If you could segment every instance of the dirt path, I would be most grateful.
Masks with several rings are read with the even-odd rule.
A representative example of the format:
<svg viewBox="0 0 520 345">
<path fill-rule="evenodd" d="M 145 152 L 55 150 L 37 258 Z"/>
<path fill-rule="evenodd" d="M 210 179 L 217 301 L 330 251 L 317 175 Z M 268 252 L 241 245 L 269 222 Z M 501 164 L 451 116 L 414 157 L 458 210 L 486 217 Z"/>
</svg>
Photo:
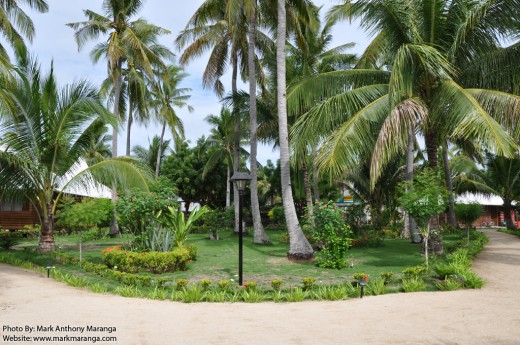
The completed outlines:
<svg viewBox="0 0 520 345">
<path fill-rule="evenodd" d="M 0 264 L 0 344 L 24 344 L 28 342 L 5 342 L 2 335 L 30 336 L 35 334 L 7 330 L 6 326 L 33 327 L 49 325 L 79 327 L 94 326 L 117 327 L 114 333 L 73 330 L 38 332 L 37 336 L 117 336 L 117 342 L 97 342 L 105 344 L 260 344 L 437 344 L 442 345 L 465 344 L 520 344 L 520 238 L 492 231 L 485 231 L 491 242 L 475 261 L 474 269 L 488 282 L 483 289 L 448 292 L 433 292 L 388 295 L 336 302 L 313 302 L 278 304 L 273 303 L 251 304 L 240 303 L 232 304 L 188 304 L 124 298 L 117 296 L 92 294 L 82 290 L 71 288 L 36 273 Z M 49 341 L 42 344 L 75 344 L 81 342 L 73 341 L 65 342 Z M 87 345 L 93 341 L 82 342 Z"/>
</svg>

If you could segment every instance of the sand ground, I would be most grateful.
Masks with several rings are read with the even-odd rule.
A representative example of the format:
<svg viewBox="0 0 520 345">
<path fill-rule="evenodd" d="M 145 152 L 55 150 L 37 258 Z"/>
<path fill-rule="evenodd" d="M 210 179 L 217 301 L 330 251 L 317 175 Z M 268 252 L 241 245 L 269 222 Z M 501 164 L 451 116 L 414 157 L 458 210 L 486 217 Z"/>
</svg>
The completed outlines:
<svg viewBox="0 0 520 345">
<path fill-rule="evenodd" d="M 485 231 L 491 240 L 485 250 L 476 257 L 473 267 L 486 281 L 484 289 L 447 292 L 431 292 L 374 296 L 337 302 L 269 303 L 254 304 L 238 303 L 206 303 L 190 304 L 125 298 L 117 296 L 93 294 L 84 290 L 72 288 L 34 272 L 0 264 L 0 344 L 24 344 L 29 342 L 5 342 L 3 335 L 29 336 L 116 336 L 116 342 L 97 342 L 105 344 L 279 344 L 437 344 L 442 345 L 465 344 L 520 344 L 520 238 L 492 231 Z M 47 325 L 65 327 L 103 326 L 116 328 L 114 333 L 103 332 L 55 331 L 32 333 L 12 331 L 5 327 L 34 327 Z M 47 341 L 42 344 L 87 344 L 93 341 Z"/>
</svg>

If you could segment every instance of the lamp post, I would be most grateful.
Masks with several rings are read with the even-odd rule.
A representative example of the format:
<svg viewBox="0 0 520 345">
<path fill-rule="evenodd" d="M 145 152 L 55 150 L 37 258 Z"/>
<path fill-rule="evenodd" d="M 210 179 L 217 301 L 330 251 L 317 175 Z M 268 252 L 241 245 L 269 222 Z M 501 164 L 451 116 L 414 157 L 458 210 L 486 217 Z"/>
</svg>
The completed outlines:
<svg viewBox="0 0 520 345">
<path fill-rule="evenodd" d="M 235 185 L 238 190 L 239 194 L 239 284 L 241 287 L 243 280 L 243 220 L 242 222 L 243 216 L 242 207 L 244 190 L 247 184 L 251 179 L 251 177 L 247 172 L 242 172 L 236 171 L 230 180 L 235 182 Z"/>
</svg>

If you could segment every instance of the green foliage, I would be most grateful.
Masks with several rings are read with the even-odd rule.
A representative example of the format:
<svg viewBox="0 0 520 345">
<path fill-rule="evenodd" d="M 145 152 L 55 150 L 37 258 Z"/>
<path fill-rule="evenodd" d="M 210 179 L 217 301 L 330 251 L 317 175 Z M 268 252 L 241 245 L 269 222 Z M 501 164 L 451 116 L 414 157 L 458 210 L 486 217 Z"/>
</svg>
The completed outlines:
<svg viewBox="0 0 520 345">
<path fill-rule="evenodd" d="M 114 293 L 123 297 L 138 298 L 143 296 L 142 292 L 140 291 L 138 287 L 134 286 L 118 286 L 114 291 Z"/>
<path fill-rule="evenodd" d="M 195 284 L 190 284 L 183 290 L 182 301 L 185 303 L 193 303 L 200 302 L 203 300 L 204 296 L 204 292 L 201 287 Z"/>
<path fill-rule="evenodd" d="M 179 291 L 185 290 L 188 284 L 188 280 L 184 279 L 178 279 L 176 282 L 176 290 Z"/>
<path fill-rule="evenodd" d="M 426 289 L 426 285 L 423 279 L 419 277 L 415 276 L 417 277 L 404 278 L 402 281 L 402 289 L 406 292 L 416 292 L 423 291 Z"/>
<path fill-rule="evenodd" d="M 303 286 L 303 290 L 306 291 L 312 290 L 312 289 L 314 286 L 316 279 L 317 278 L 311 277 L 307 277 L 302 279 Z"/>
<path fill-rule="evenodd" d="M 307 296 L 307 292 L 304 290 L 300 288 L 296 287 L 291 289 L 287 292 L 285 296 L 287 301 L 290 302 L 299 302 L 304 301 Z"/>
<path fill-rule="evenodd" d="M 240 294 L 244 302 L 249 303 L 257 303 L 261 302 L 265 300 L 265 297 L 262 291 L 256 290 L 249 290 L 245 289 L 240 292 Z"/>
<path fill-rule="evenodd" d="M 380 295 L 385 293 L 386 291 L 386 284 L 384 279 L 373 279 L 375 280 L 370 280 L 367 284 L 367 294 L 372 295 Z"/>
<path fill-rule="evenodd" d="M 426 276 L 427 271 L 426 267 L 423 265 L 417 265 L 419 266 L 409 267 L 403 270 L 402 272 L 407 279 L 414 278 L 422 278 L 425 274 Z"/>
<path fill-rule="evenodd" d="M 313 239 L 317 242 L 323 244 L 323 249 L 317 255 L 317 264 L 319 267 L 340 269 L 346 266 L 345 256 L 349 247 L 351 232 L 344 219 L 345 211 L 335 206 L 334 202 L 330 201 L 326 203 L 315 202 L 313 216 L 311 232 Z"/>
<path fill-rule="evenodd" d="M 103 294 L 108 292 L 108 288 L 106 286 L 99 283 L 95 283 L 97 284 L 91 284 L 88 286 L 89 290 L 93 292 L 94 293 L 99 293 Z"/>
<path fill-rule="evenodd" d="M 456 279 L 452 278 L 448 278 L 444 280 L 437 282 L 436 285 L 437 288 L 442 291 L 450 291 L 457 290 L 461 288 L 462 288 L 462 284 Z"/>
<path fill-rule="evenodd" d="M 343 300 L 348 298 L 348 293 L 347 288 L 343 285 L 336 286 L 320 286 L 311 293 L 311 298 L 317 300 L 328 300 L 332 301 Z"/>
<path fill-rule="evenodd" d="M 257 289 L 257 283 L 253 281 L 248 281 L 244 283 L 243 282 L 244 289 L 247 291 L 253 291 Z"/>
<path fill-rule="evenodd" d="M 168 297 L 168 292 L 165 290 L 161 288 L 156 287 L 146 296 L 149 298 L 155 300 L 160 300 L 162 301 L 167 299 Z"/>
<path fill-rule="evenodd" d="M 425 227 L 429 219 L 445 210 L 448 200 L 448 193 L 446 189 L 442 184 L 439 174 L 435 170 L 428 169 L 414 176 L 414 182 L 409 181 L 403 182 L 400 186 L 401 195 L 399 198 L 399 203 L 409 214 L 413 216 L 421 227 Z"/>
<path fill-rule="evenodd" d="M 478 219 L 482 213 L 483 209 L 482 205 L 478 203 L 469 203 L 467 204 L 455 204 L 455 213 L 458 221 L 464 224 L 468 227 L 471 227 L 472 223 Z"/>
<path fill-rule="evenodd" d="M 184 246 L 188 235 L 195 222 L 205 214 L 209 209 L 205 206 L 193 210 L 186 220 L 184 213 L 177 209 L 173 207 L 169 206 L 166 211 L 160 211 L 157 216 L 158 221 L 165 227 L 169 227 L 173 230 L 175 242 L 179 248 Z"/>
<path fill-rule="evenodd" d="M 376 230 L 370 230 L 366 231 L 361 231 L 356 237 L 351 240 L 352 247 L 359 248 L 375 248 L 383 246 L 384 242 L 384 237 L 382 233 Z"/>
<path fill-rule="evenodd" d="M 208 279 L 203 279 L 199 281 L 199 284 L 203 291 L 205 291 L 209 290 L 210 287 L 212 282 Z"/>
<path fill-rule="evenodd" d="M 108 267 L 117 267 L 117 270 L 130 273 L 136 273 L 142 270 L 158 274 L 166 272 L 170 272 L 183 271 L 188 269 L 188 264 L 191 259 L 189 251 L 184 248 L 175 248 L 169 252 L 133 252 L 108 248 L 103 251 L 103 260 Z"/>
<path fill-rule="evenodd" d="M 270 220 L 270 222 L 279 226 L 285 226 L 286 222 L 285 217 L 285 212 L 283 206 L 275 206 L 268 212 L 268 216 Z"/>
<path fill-rule="evenodd" d="M 67 203 L 56 213 L 57 221 L 57 226 L 76 231 L 80 231 L 88 229 L 97 229 L 109 226 L 113 211 L 113 206 L 110 199 L 84 199 L 80 202 L 71 204 Z M 98 236 L 102 234 L 99 232 Z M 92 234 L 88 235 L 92 237 Z"/>
<path fill-rule="evenodd" d="M 393 272 L 384 272 L 380 273 L 381 280 L 382 279 L 383 279 L 385 284 L 389 284 L 391 281 L 394 274 Z"/>
<path fill-rule="evenodd" d="M 355 272 L 357 273 L 353 273 L 353 277 L 354 279 L 359 281 L 360 280 L 368 280 L 369 276 L 367 273 L 363 273 Z"/>
<path fill-rule="evenodd" d="M 0 248 L 4 250 L 8 250 L 19 243 L 21 236 L 22 235 L 17 232 L 7 231 L 2 231 L 0 228 Z"/>
<path fill-rule="evenodd" d="M 217 283 L 218 286 L 221 291 L 228 291 L 230 288 L 230 281 L 228 280 L 219 280 Z"/>
<path fill-rule="evenodd" d="M 463 282 L 464 287 L 470 288 L 473 289 L 479 289 L 483 287 L 484 285 L 484 281 L 474 272 L 468 269 L 468 270 L 459 273 L 458 276 Z"/>
<path fill-rule="evenodd" d="M 282 283 L 283 285 L 283 280 L 279 279 L 276 279 L 271 281 L 271 286 L 274 292 L 275 291 L 280 291 L 281 289 Z"/>
<path fill-rule="evenodd" d="M 152 186 L 150 192 L 146 192 L 136 189 L 122 195 L 119 195 L 116 204 L 116 209 L 118 216 L 118 220 L 120 227 L 136 235 L 144 233 L 150 226 L 154 224 L 156 214 L 160 212 L 167 212 L 169 207 L 178 207 L 177 201 L 173 200 L 175 194 L 174 190 L 166 186 L 164 181 Z"/>
<path fill-rule="evenodd" d="M 99 228 L 97 227 L 95 228 L 90 228 L 89 230 L 82 232 L 81 237 L 82 235 L 82 241 L 87 242 L 99 240 L 103 239 L 108 237 L 110 229 L 107 227 L 103 227 Z"/>
</svg>

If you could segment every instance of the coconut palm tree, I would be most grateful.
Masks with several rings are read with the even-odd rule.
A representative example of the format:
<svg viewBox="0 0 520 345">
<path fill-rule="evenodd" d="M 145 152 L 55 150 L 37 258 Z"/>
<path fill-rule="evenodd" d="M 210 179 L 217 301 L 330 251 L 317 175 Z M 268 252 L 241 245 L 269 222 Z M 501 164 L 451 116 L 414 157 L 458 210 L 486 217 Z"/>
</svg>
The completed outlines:
<svg viewBox="0 0 520 345">
<path fill-rule="evenodd" d="M 230 181 L 233 164 L 233 156 L 236 132 L 234 130 L 235 121 L 229 108 L 223 107 L 221 108 L 220 116 L 212 115 L 207 116 L 205 121 L 212 126 L 210 135 L 208 136 L 207 141 L 208 147 L 213 148 L 212 153 L 204 168 L 203 174 L 203 178 L 219 163 L 224 161 L 227 167 L 226 207 L 230 207 L 231 205 L 230 191 L 231 181 Z M 247 158 L 248 152 L 241 147 L 240 149 L 241 157 Z M 239 142 L 243 144 L 244 130 L 239 133 L 242 137 Z"/>
<path fill-rule="evenodd" d="M 99 137 L 100 130 L 107 122 L 114 126 L 113 116 L 101 105 L 97 91 L 89 83 L 82 81 L 60 88 L 55 80 L 52 66 L 49 75 L 43 76 L 35 63 L 30 62 L 17 68 L 18 75 L 15 83 L 1 85 L 2 106 L 8 117 L 0 127 L 0 193 L 3 198 L 24 198 L 33 204 L 39 215 L 42 224 L 39 249 L 44 252 L 55 250 L 53 232 L 55 207 L 62 193 L 77 184 L 87 188 L 103 183 L 107 185 L 114 183 L 121 187 L 135 185 L 147 188 L 147 176 L 128 159 L 105 159 L 85 169 L 81 166 L 91 146 L 91 142 Z"/>
<path fill-rule="evenodd" d="M 180 143 L 184 140 L 184 129 L 182 121 L 175 111 L 176 108 L 180 109 L 186 107 L 190 113 L 193 109 L 187 102 L 191 96 L 188 93 L 192 90 L 189 88 L 180 88 L 179 85 L 187 75 L 180 66 L 170 65 L 163 70 L 157 72 L 157 79 L 151 86 L 151 94 L 152 98 L 151 102 L 152 108 L 155 112 L 155 117 L 158 122 L 162 124 L 162 127 L 159 144 L 159 152 L 157 159 L 155 170 L 155 176 L 159 177 L 160 165 L 159 157 L 162 156 L 164 136 L 167 124 L 170 129 L 175 147 L 179 147 Z"/>
<path fill-rule="evenodd" d="M 371 70 L 363 69 L 326 73 L 310 78 L 292 91 L 288 99 L 297 104 L 317 105 L 298 121 L 294 128 L 295 140 L 304 145 L 306 135 L 316 133 L 312 142 L 322 142 L 320 153 L 320 167 L 339 177 L 347 170 L 352 170 L 365 160 L 371 160 L 371 179 L 372 187 L 387 164 L 407 146 L 409 136 L 417 130 L 424 134 L 430 166 L 437 166 L 437 150 L 439 137 L 443 132 L 452 141 L 460 139 L 472 140 L 498 154 L 511 156 L 518 147 L 510 134 L 515 134 L 507 119 L 519 117 L 518 97 L 492 90 L 463 88 L 458 82 L 464 77 L 459 74 L 463 66 L 478 62 L 486 52 L 499 50 L 499 35 L 508 33 L 507 27 L 513 27 L 515 19 L 509 16 L 516 8 L 516 2 L 472 1 L 431 1 L 427 0 L 410 2 L 374 1 L 369 0 L 335 6 L 328 15 L 332 22 L 345 18 L 360 18 L 362 27 L 376 35 L 362 57 L 360 65 L 387 66 L 386 70 Z M 495 30 L 495 24 L 505 30 Z"/>
<path fill-rule="evenodd" d="M 88 166 L 91 166 L 102 161 L 111 157 L 111 149 L 110 144 L 111 140 L 111 136 L 106 133 L 108 133 L 108 129 L 105 124 L 103 127 L 100 127 L 98 133 L 92 137 L 89 143 L 89 147 L 86 153 L 85 160 Z"/>
<path fill-rule="evenodd" d="M 152 171 L 156 171 L 156 167 L 158 160 L 160 165 L 164 159 L 166 155 L 166 150 L 161 150 L 162 146 L 168 148 L 170 144 L 170 140 L 163 140 L 161 143 L 161 139 L 159 136 L 155 135 L 150 143 L 148 148 L 138 145 L 133 147 L 132 151 L 136 159 L 140 161 L 145 165 Z"/>
<path fill-rule="evenodd" d="M 43 14 L 48 11 L 48 4 L 46 0 L 0 0 L 0 18 L 3 18 L 0 22 L 0 31 L 5 39 L 7 44 L 12 48 L 17 56 L 25 56 L 27 51 L 24 39 L 25 38 L 31 42 L 35 35 L 35 30 L 34 25 L 31 19 L 27 14 L 19 5 L 28 5 L 31 9 Z M 4 43 L 0 43 L 0 66 L 4 69 L 4 73 L 10 69 L 10 59 Z"/>
<path fill-rule="evenodd" d="M 132 17 L 138 14 L 143 4 L 143 0 L 123 0 L 119 1 L 103 0 L 103 8 L 106 15 L 102 15 L 90 10 L 84 10 L 87 21 L 66 24 L 75 30 L 75 40 L 80 50 L 87 42 L 98 39 L 100 35 L 108 34 L 108 41 L 97 44 L 92 53 L 92 58 L 95 63 L 104 56 L 107 60 L 109 75 L 113 81 L 114 93 L 113 104 L 114 108 L 113 112 L 119 119 L 123 118 L 120 106 L 123 83 L 123 67 L 128 57 L 128 51 L 134 51 L 133 56 L 141 56 L 141 67 L 152 79 L 153 73 L 153 63 L 160 63 L 160 57 L 154 54 L 141 38 L 139 32 L 153 32 L 153 36 L 158 36 L 169 33 L 169 31 L 149 23 L 141 19 L 131 21 Z M 112 144 L 112 157 L 117 157 L 117 151 L 118 123 L 113 127 Z M 117 236 L 119 232 L 116 219 L 114 215 L 111 225 L 110 236 Z M 116 186 L 112 187 L 112 199 L 115 203 L 116 195 Z"/>
</svg>

